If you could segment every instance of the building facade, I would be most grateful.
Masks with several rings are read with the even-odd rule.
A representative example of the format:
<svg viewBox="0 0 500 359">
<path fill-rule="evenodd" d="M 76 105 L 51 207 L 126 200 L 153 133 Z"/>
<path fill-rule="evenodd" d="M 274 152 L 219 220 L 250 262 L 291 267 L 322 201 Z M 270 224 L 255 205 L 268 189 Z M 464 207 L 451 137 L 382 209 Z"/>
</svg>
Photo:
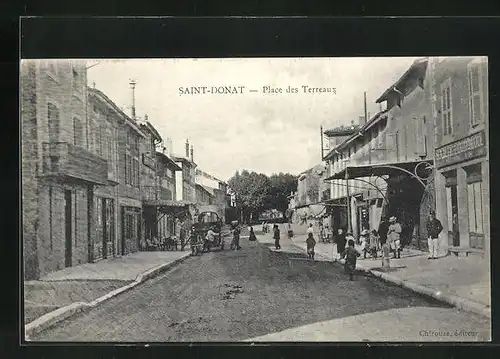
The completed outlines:
<svg viewBox="0 0 500 359">
<path fill-rule="evenodd" d="M 176 172 L 181 170 L 181 168 L 175 164 L 176 163 L 163 152 L 156 152 L 156 156 L 159 191 L 159 199 L 161 202 L 166 201 L 169 203 L 176 201 Z M 165 206 L 164 211 L 159 211 L 156 228 L 156 236 L 159 238 L 166 238 L 175 235 L 176 225 L 176 217 L 174 211 Z"/>
<path fill-rule="evenodd" d="M 94 232 L 91 243 L 89 243 L 90 255 L 90 261 L 92 262 L 121 255 L 121 243 L 119 239 L 118 207 L 118 185 L 120 181 L 119 174 L 118 149 L 118 135 L 121 124 L 124 120 L 124 115 L 104 93 L 94 88 L 88 88 L 88 97 L 87 101 L 89 130 L 89 147 L 94 154 L 108 160 L 108 185 L 96 187 L 93 193 L 93 222 Z"/>
<path fill-rule="evenodd" d="M 485 254 L 489 259 L 490 235 L 490 212 L 489 163 L 488 70 L 487 57 L 456 57 L 455 58 L 431 59 L 432 95 L 433 93 L 432 113 L 435 126 L 434 139 L 435 143 L 436 213 L 447 233 L 448 246 L 466 248 Z"/>
<path fill-rule="evenodd" d="M 90 148 L 90 133 L 87 118 L 87 100 L 86 69 L 85 62 L 78 61 L 46 60 L 28 60 L 22 62 L 20 74 L 21 84 L 22 169 L 21 173 L 22 189 L 22 214 L 23 236 L 24 270 L 25 279 L 36 279 L 50 272 L 90 261 L 89 243 L 93 242 L 93 192 L 96 186 L 108 186 L 108 164 L 106 159 L 93 153 Z"/>
<path fill-rule="evenodd" d="M 195 185 L 196 197 L 196 204 L 199 205 L 210 205 L 214 204 L 214 194 L 213 190 L 209 187 L 198 184 Z"/>
<path fill-rule="evenodd" d="M 141 130 L 136 120 L 126 115 L 125 120 L 119 129 L 118 134 L 119 173 L 120 181 L 118 188 L 118 211 L 119 226 L 118 230 L 120 241 L 121 254 L 125 255 L 139 250 L 142 237 L 143 228 L 142 221 L 142 196 L 140 184 L 141 176 L 141 141 L 145 141 L 147 137 Z"/>
<path fill-rule="evenodd" d="M 186 150 L 185 157 L 171 157 L 174 161 L 181 169 L 181 171 L 177 173 L 176 183 L 177 189 L 176 187 L 177 201 L 188 201 L 194 203 L 196 202 L 196 169 L 197 165 L 194 161 L 193 154 L 193 147 L 191 147 L 191 152 L 190 150 L 188 141 L 186 141 Z"/>
<path fill-rule="evenodd" d="M 407 243 L 413 240 L 426 239 L 425 226 L 429 211 L 434 207 L 434 188 L 431 169 L 433 161 L 432 121 L 430 121 L 430 93 L 427 75 L 428 59 L 420 59 L 415 61 L 405 73 L 380 96 L 376 102 L 387 104 L 385 109 L 366 121 L 362 118 L 358 131 L 331 150 L 325 158 L 329 161 L 331 174 L 328 180 L 333 180 L 332 201 L 340 208 L 336 211 L 338 219 L 333 218 L 333 226 L 349 228 L 357 237 L 362 229 L 377 229 L 382 216 L 396 216 L 403 228 L 402 240 Z"/>
</svg>

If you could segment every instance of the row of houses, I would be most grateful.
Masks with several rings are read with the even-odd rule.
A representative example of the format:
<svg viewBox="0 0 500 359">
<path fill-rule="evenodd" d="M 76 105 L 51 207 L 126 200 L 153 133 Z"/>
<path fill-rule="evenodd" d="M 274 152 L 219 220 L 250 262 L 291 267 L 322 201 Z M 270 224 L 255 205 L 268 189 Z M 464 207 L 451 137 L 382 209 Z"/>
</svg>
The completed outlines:
<svg viewBox="0 0 500 359">
<path fill-rule="evenodd" d="M 408 242 L 424 243 L 427 236 L 425 223 L 430 210 L 434 210 L 445 228 L 442 247 L 446 252 L 450 247 L 465 248 L 471 251 L 489 255 L 490 240 L 488 122 L 488 72 L 487 59 L 482 57 L 452 57 L 448 58 L 424 58 L 416 60 L 404 74 L 377 99 L 375 103 L 386 104 L 385 108 L 370 118 L 360 117 L 360 123 L 335 128 L 324 131 L 329 146 L 322 162 L 299 176 L 297 192 L 289 198 L 293 222 L 304 222 L 306 218 L 324 218 L 334 228 L 346 228 L 357 237 L 362 229 L 378 229 L 381 217 L 396 216 L 404 229 L 403 235 Z M 316 190 L 310 189 L 312 183 Z"/>
<path fill-rule="evenodd" d="M 56 60 L 46 61 L 32 60 L 21 63 L 21 119 L 22 153 L 21 162 L 24 277 L 29 280 L 63 268 L 129 254 L 144 249 L 148 240 L 177 235 L 181 223 L 189 229 L 200 204 L 217 204 L 223 213 L 228 204 L 227 185 L 219 180 L 211 191 L 206 185 L 201 192 L 198 188 L 193 147 L 186 141 L 186 156 L 175 156 L 165 151 L 162 137 L 144 114 L 143 119 L 135 117 L 135 103 L 132 107 L 132 114 L 128 115 L 101 91 L 87 85 L 87 68 L 85 62 Z"/>
</svg>

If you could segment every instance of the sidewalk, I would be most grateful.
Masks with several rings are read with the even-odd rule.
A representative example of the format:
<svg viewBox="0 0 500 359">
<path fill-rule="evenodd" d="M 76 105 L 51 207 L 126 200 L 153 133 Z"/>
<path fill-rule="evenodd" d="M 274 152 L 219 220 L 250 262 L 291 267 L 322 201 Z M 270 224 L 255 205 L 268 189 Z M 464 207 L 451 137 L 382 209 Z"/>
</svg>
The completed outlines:
<svg viewBox="0 0 500 359">
<path fill-rule="evenodd" d="M 383 272 L 381 258 L 375 259 L 369 258 L 365 259 L 361 256 L 357 263 L 357 269 L 368 272 L 380 278 L 397 284 L 425 295 L 429 295 L 447 302 L 464 310 L 472 311 L 482 315 L 491 316 L 490 301 L 490 278 L 489 261 L 478 255 L 470 255 L 466 257 L 457 257 L 453 255 L 434 260 L 428 260 L 428 253 L 410 249 L 404 249 L 401 254 L 401 259 L 391 259 L 390 263 L 391 269 Z M 317 261 L 333 261 L 333 255 L 336 251 L 336 244 L 318 242 L 315 248 Z M 306 235 L 297 235 L 290 240 L 282 234 L 282 250 L 286 251 L 290 245 L 295 246 L 304 252 L 306 248 Z M 264 242 L 273 241 L 270 234 L 259 236 L 259 241 Z M 338 261 L 343 264 L 343 260 Z"/>
<path fill-rule="evenodd" d="M 190 251 L 175 251 L 167 252 L 159 251 L 157 252 L 137 252 L 122 257 L 103 260 L 96 263 L 88 263 L 50 273 L 39 280 L 24 282 L 25 323 L 31 323 L 26 326 L 27 333 L 36 330 L 41 330 L 88 307 L 92 307 L 129 289 L 178 263 L 189 256 Z"/>
</svg>

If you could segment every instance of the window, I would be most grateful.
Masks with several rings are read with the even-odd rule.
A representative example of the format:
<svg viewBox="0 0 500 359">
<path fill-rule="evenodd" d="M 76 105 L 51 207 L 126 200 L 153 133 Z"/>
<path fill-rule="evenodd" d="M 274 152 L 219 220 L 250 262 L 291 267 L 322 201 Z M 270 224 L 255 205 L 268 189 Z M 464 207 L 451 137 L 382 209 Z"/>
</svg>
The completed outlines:
<svg viewBox="0 0 500 359">
<path fill-rule="evenodd" d="M 443 129 L 443 136 L 452 135 L 452 120 L 451 97 L 451 79 L 446 80 L 441 86 L 441 113 Z"/>
<path fill-rule="evenodd" d="M 483 117 L 482 104 L 482 80 L 480 62 L 473 61 L 468 64 L 468 71 L 469 93 L 469 100 L 470 114 L 471 126 L 475 126 L 484 121 Z"/>
<path fill-rule="evenodd" d="M 52 142 L 58 142 L 59 136 L 60 127 L 59 118 L 59 110 L 56 106 L 51 103 L 48 103 L 48 121 L 49 137 L 49 141 Z"/>
<path fill-rule="evenodd" d="M 80 92 L 80 77 L 77 71 L 73 67 L 72 72 L 73 77 L 72 86 L 74 91 Z"/>
<path fill-rule="evenodd" d="M 77 147 L 83 147 L 84 143 L 84 139 L 83 128 L 81 121 L 77 118 L 73 118 L 74 134 L 74 145 Z"/>
<path fill-rule="evenodd" d="M 95 153 L 100 156 L 102 155 L 102 149 L 100 127 L 96 128 L 95 127 L 93 131 L 94 135 L 93 138 L 94 136 Z"/>
<path fill-rule="evenodd" d="M 129 155 L 128 152 L 125 156 L 125 183 L 130 185 L 132 184 L 131 180 L 132 176 L 132 170 L 131 166 L 132 166 L 130 153 Z"/>
<path fill-rule="evenodd" d="M 137 158 L 135 158 L 133 159 L 134 165 L 134 181 L 133 185 L 136 187 L 140 186 L 139 185 L 139 162 Z"/>
</svg>

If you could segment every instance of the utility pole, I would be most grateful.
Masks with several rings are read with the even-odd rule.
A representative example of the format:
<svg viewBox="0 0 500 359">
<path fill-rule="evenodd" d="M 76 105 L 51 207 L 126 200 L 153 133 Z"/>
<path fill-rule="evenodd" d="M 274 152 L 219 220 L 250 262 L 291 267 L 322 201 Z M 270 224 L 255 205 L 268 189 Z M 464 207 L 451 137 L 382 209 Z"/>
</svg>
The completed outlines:
<svg viewBox="0 0 500 359">
<path fill-rule="evenodd" d="M 320 126 L 320 130 L 321 146 L 321 160 L 322 162 L 324 157 L 323 142 L 323 128 L 324 127 Z"/>
<path fill-rule="evenodd" d="M 368 121 L 367 105 L 366 94 L 366 90 L 364 93 L 364 105 L 365 121 L 365 125 Z M 368 163 L 371 164 L 371 142 L 369 142 L 368 145 Z"/>
<path fill-rule="evenodd" d="M 350 216 L 351 216 L 350 211 L 350 194 L 349 190 L 348 173 L 347 164 L 345 170 L 345 174 L 347 201 L 347 231 L 348 233 L 352 232 Z"/>
</svg>

